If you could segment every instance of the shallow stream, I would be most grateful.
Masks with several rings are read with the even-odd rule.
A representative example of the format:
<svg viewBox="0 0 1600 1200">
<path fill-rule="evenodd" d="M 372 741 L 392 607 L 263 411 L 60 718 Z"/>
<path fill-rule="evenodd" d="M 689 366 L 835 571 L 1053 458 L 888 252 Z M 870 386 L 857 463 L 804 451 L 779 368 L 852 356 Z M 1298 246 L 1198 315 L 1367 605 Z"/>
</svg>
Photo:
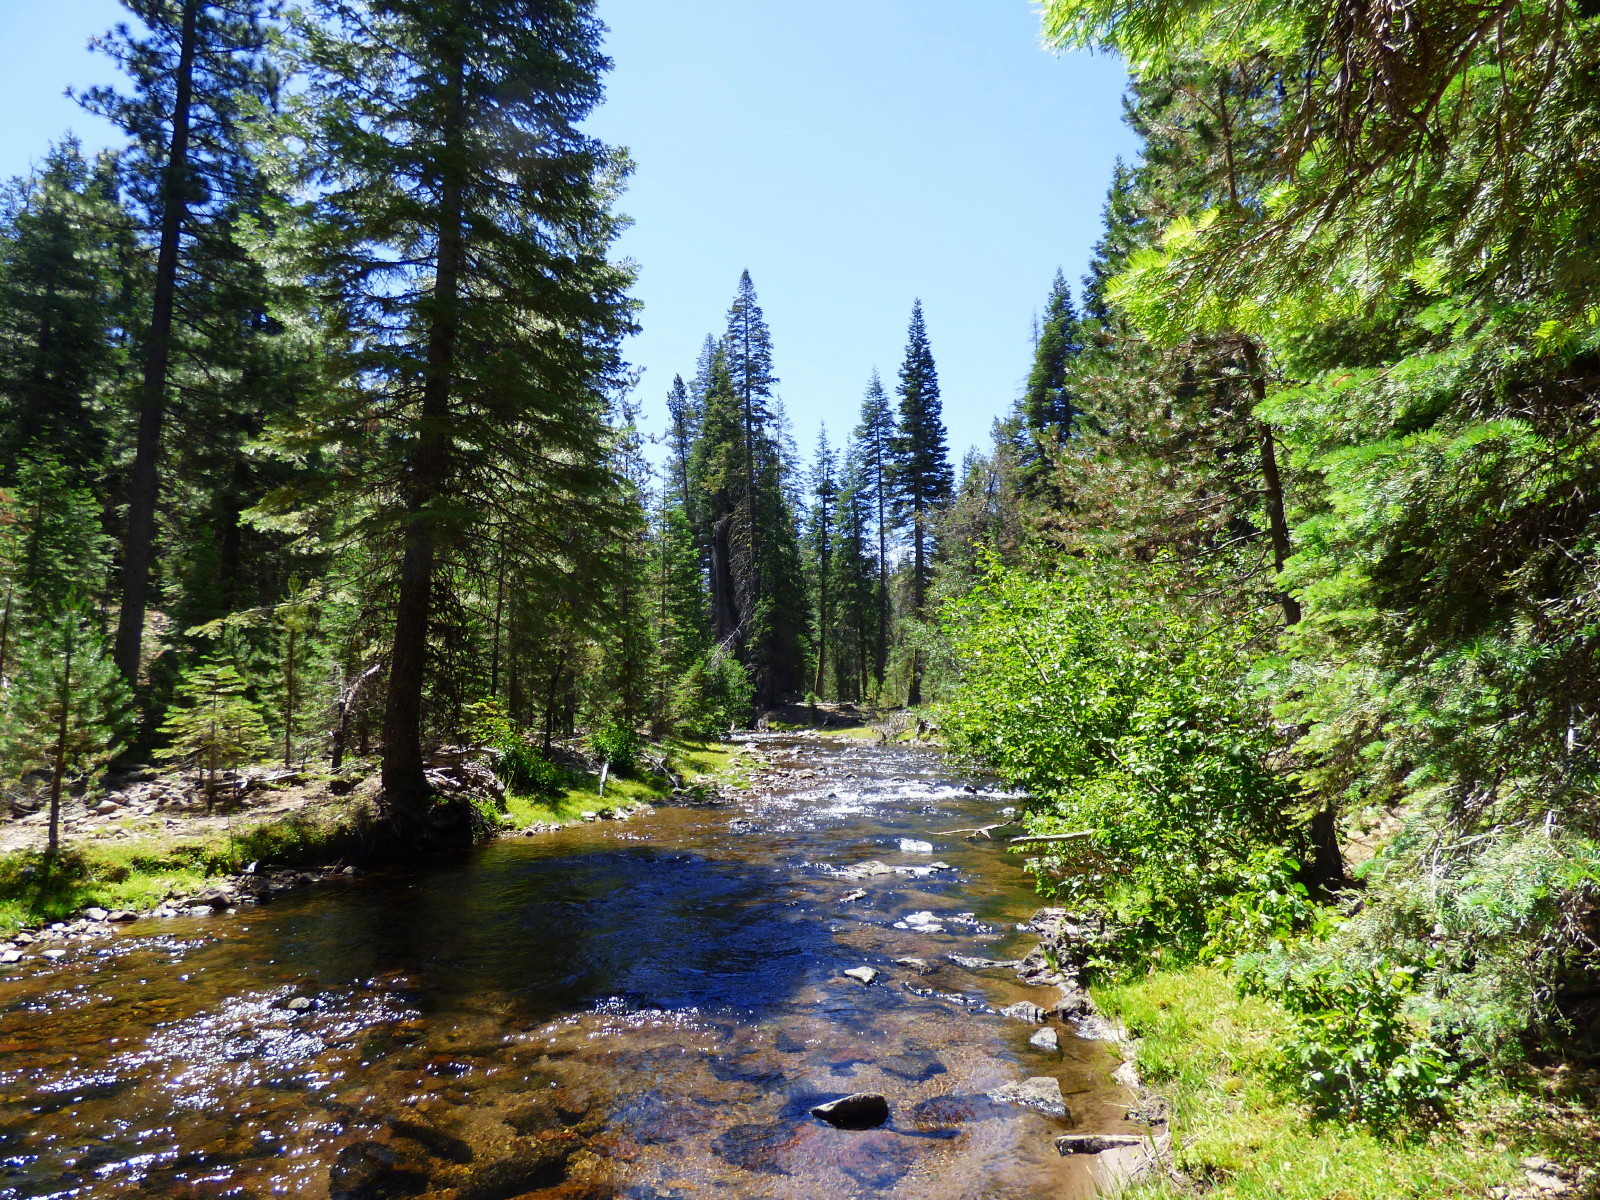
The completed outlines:
<svg viewBox="0 0 1600 1200">
<path fill-rule="evenodd" d="M 1094 1194 L 1089 1160 L 1057 1156 L 1051 1139 L 1064 1131 L 1138 1132 L 1123 1119 L 1132 1099 L 1109 1078 L 1117 1058 L 1058 1022 L 1059 1051 L 1030 1045 L 1039 1028 L 995 1011 L 1024 998 L 1049 1008 L 1055 991 L 1022 986 L 1009 969 L 960 967 L 948 957 L 1018 959 L 1037 941 L 1017 928 L 1040 905 L 1018 863 L 1000 844 L 937 832 L 993 823 L 1007 798 L 959 777 L 933 752 L 833 739 L 775 736 L 755 739 L 760 783 L 724 802 L 501 841 L 421 873 L 377 873 L 210 919 L 141 920 L 52 964 L 38 957 L 0 970 L 0 1197 L 426 1197 L 495 1200 L 522 1196 L 646 1200 L 884 1197 L 1065 1200 Z M 836 1129 L 809 1115 L 814 1104 L 863 1090 L 889 1098 L 890 1123 L 868 1132 Z M 985 1099 L 994 1090 L 1036 1075 L 1058 1077 L 1070 1114 L 1063 1118 Z M 847 869 L 873 860 L 902 871 L 859 877 Z M 864 965 L 881 973 L 867 985 L 841 973 Z M 909 955 L 933 966 L 926 975 L 896 963 Z"/>
</svg>

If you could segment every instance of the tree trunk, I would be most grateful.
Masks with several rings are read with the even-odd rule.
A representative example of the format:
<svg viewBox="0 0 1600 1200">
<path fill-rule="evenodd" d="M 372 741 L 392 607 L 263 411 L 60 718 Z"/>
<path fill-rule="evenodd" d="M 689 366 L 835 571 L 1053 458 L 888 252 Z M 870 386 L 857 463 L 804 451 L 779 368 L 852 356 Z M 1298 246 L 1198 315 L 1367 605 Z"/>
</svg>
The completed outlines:
<svg viewBox="0 0 1600 1200">
<path fill-rule="evenodd" d="M 61 804 L 66 758 L 71 705 L 73 654 L 76 639 L 69 635 L 64 646 L 62 683 L 59 695 L 60 712 L 51 787 L 49 828 L 46 852 L 47 861 L 53 862 L 59 853 Z"/>
<path fill-rule="evenodd" d="M 913 516 L 913 597 L 912 606 L 914 615 L 920 620 L 923 614 L 925 595 L 924 577 L 925 565 L 925 549 L 923 531 L 923 501 L 919 495 L 915 500 L 915 508 Z M 913 646 L 907 701 L 909 707 L 919 706 L 922 702 L 921 684 L 922 668 L 919 649 Z"/>
<path fill-rule="evenodd" d="M 149 578 L 153 555 L 156 506 L 159 492 L 158 461 L 166 399 L 180 244 L 188 197 L 188 159 L 198 12 L 202 0 L 185 0 L 182 16 L 178 70 L 175 78 L 172 141 L 162 180 L 161 221 L 149 332 L 146 343 L 135 454 L 130 476 L 129 501 L 123 555 L 123 585 L 113 659 L 131 687 L 137 685 L 142 656 L 142 640 L 149 597 Z"/>
<path fill-rule="evenodd" d="M 1337 890 L 1347 879 L 1339 836 L 1337 803 L 1331 802 L 1312 817 L 1308 830 L 1314 852 L 1304 880 L 1313 890 L 1325 895 Z M 1292 553 L 1292 544 L 1286 517 L 1284 491 L 1276 457 L 1274 436 L 1269 425 L 1256 417 L 1261 467 L 1268 509 L 1269 530 L 1276 572 L 1281 572 Z M 1253 401 L 1258 405 L 1266 399 L 1266 386 L 1258 349 L 1252 339 L 1245 337 L 1242 346 Z M 1303 616 L 1299 602 L 1285 590 L 1278 596 L 1286 627 L 1296 625 Z"/>
<path fill-rule="evenodd" d="M 284 765 L 286 770 L 292 769 L 293 746 L 293 730 L 295 707 L 295 630 L 291 627 L 286 632 L 285 695 L 284 718 L 285 723 L 284 740 Z"/>
<path fill-rule="evenodd" d="M 1275 440 L 1270 426 L 1256 417 L 1259 457 L 1268 513 L 1269 531 L 1276 573 L 1281 571 L 1293 551 L 1286 517 L 1284 492 L 1276 456 Z M 1266 399 L 1266 385 L 1258 349 L 1251 338 L 1242 339 L 1242 349 L 1253 403 L 1258 406 Z M 1286 592 L 1280 592 L 1279 601 L 1286 625 L 1294 625 L 1301 619 L 1302 611 L 1298 601 Z"/>
<path fill-rule="evenodd" d="M 421 721 L 438 531 L 433 510 L 446 483 L 450 404 L 459 322 L 458 305 L 464 254 L 463 197 L 460 156 L 464 120 L 464 65 L 459 58 L 450 64 L 451 88 L 443 132 L 445 172 L 440 194 L 439 240 L 433 300 L 428 321 L 426 364 L 416 449 L 408 466 L 408 512 L 383 725 L 382 781 L 386 810 L 403 838 L 414 841 L 425 837 L 430 795 L 422 754 Z"/>
</svg>

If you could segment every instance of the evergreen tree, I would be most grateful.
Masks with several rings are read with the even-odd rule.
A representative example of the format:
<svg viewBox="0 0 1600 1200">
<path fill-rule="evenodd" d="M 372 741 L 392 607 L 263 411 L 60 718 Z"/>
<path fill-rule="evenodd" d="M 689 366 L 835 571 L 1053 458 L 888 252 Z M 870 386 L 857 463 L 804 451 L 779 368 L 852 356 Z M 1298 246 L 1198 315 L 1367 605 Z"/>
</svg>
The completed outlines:
<svg viewBox="0 0 1600 1200">
<path fill-rule="evenodd" d="M 834 538 L 836 534 L 836 507 L 838 498 L 837 471 L 837 456 L 830 447 L 824 427 L 820 430 L 811 479 L 814 502 L 810 514 L 810 545 L 813 562 L 814 589 L 816 594 L 815 655 L 813 693 L 825 698 L 830 634 L 834 619 L 832 600 Z"/>
<path fill-rule="evenodd" d="M 119 200 L 115 159 L 106 154 L 91 162 L 84 158 L 76 141 L 70 139 L 52 148 L 37 173 L 12 185 L 0 214 L 0 482 L 11 482 L 24 455 L 44 455 L 71 465 L 79 486 L 99 485 L 117 423 L 110 394 L 123 352 L 121 329 L 131 316 L 124 301 L 123 273 L 129 272 L 126 219 Z"/>
<path fill-rule="evenodd" d="M 555 576 L 574 536 L 608 542 L 627 516 L 606 455 L 605 394 L 619 370 L 617 343 L 629 326 L 628 276 L 605 257 L 617 225 L 608 208 L 622 160 L 578 128 L 600 97 L 601 29 L 591 3 L 562 0 L 407 0 L 376 7 L 350 0 L 323 0 L 296 28 L 310 77 L 282 120 L 275 154 L 288 167 L 299 145 L 317 149 L 302 165 L 309 197 L 297 215 L 300 227 L 277 238 L 297 270 L 318 283 L 318 305 L 338 314 L 349 341 L 331 363 L 337 386 L 279 435 L 291 453 L 337 452 L 351 467 L 325 490 L 323 501 L 356 514 L 351 529 L 393 555 L 393 605 L 383 733 L 384 803 L 403 837 L 430 837 L 423 749 L 431 662 L 444 668 L 440 594 L 466 576 L 452 568 L 478 534 L 497 527 L 523 575 Z M 441 701 L 461 691 L 437 671 Z"/>
<path fill-rule="evenodd" d="M 1069 380 L 1070 366 L 1083 349 L 1078 320 L 1070 290 L 1062 273 L 1058 269 L 1052 283 L 1035 347 L 1034 359 L 1018 406 L 1028 437 L 1026 467 L 1033 469 L 1059 445 L 1074 436 L 1078 413 Z"/>
<path fill-rule="evenodd" d="M 899 414 L 893 443 L 893 468 L 891 476 L 900 513 L 911 539 L 910 612 L 919 621 L 924 616 L 928 586 L 934 561 L 936 517 L 951 495 L 954 477 L 948 459 L 937 374 L 926 331 L 920 299 L 913 305 L 906 352 L 898 382 Z M 922 665 L 920 653 L 913 647 L 907 703 L 914 706 L 921 703 Z"/>
<path fill-rule="evenodd" d="M 214 655 L 192 665 L 178 681 L 176 702 L 159 730 L 171 743 L 164 757 L 191 765 L 204 781 L 208 808 L 214 806 L 220 774 L 253 761 L 269 751 L 271 740 L 268 724 L 249 695 L 245 678 L 225 656 Z"/>
<path fill-rule="evenodd" d="M 69 590 L 53 599 L 49 608 L 35 616 L 18 656 L 20 662 L 4 692 L 3 757 L 8 772 L 18 777 L 35 769 L 49 773 L 49 829 L 46 856 L 53 859 L 59 851 L 61 806 L 65 783 L 89 778 L 114 757 L 122 743 L 127 689 L 105 651 L 104 640 L 92 616 L 92 605 L 83 595 Z"/>
<path fill-rule="evenodd" d="M 861 444 L 857 439 L 846 456 L 839 484 L 831 562 L 833 606 L 836 618 L 832 640 L 836 695 L 841 699 L 862 700 L 866 696 L 876 668 L 880 612 L 879 599 L 882 581 L 874 551 L 874 497 L 862 459 Z"/>
<path fill-rule="evenodd" d="M 700 420 L 699 402 L 690 393 L 681 375 L 675 375 L 667 398 L 668 428 L 667 486 L 675 491 L 679 505 L 687 505 L 690 492 L 688 477 L 688 466 L 694 442 L 698 435 Z"/>
<path fill-rule="evenodd" d="M 89 488 L 75 484 L 75 471 L 57 459 L 30 455 L 19 463 L 16 486 L 0 494 L 0 680 L 5 677 L 14 640 L 24 632 L 31 613 L 43 616 L 69 596 L 97 597 L 104 594 L 111 561 L 110 539 L 102 532 L 100 506 Z"/>
<path fill-rule="evenodd" d="M 889 578 L 891 545 L 898 532 L 894 470 L 895 440 L 895 422 L 878 374 L 874 369 L 863 397 L 859 423 L 854 432 L 854 456 L 859 470 L 859 485 L 870 512 L 873 532 L 877 543 L 875 560 L 878 574 L 875 596 L 878 612 L 874 624 L 873 672 L 878 688 L 882 688 L 887 668 L 891 609 Z"/>
<path fill-rule="evenodd" d="M 123 128 L 135 141 L 126 163 L 132 197 L 143 213 L 156 256 L 148 320 L 141 332 L 143 358 L 136 440 L 129 484 L 116 660 L 130 684 L 138 681 L 155 554 L 163 433 L 170 406 L 174 367 L 181 362 L 184 332 L 205 329 L 206 302 L 214 297 L 215 274 L 207 265 L 239 257 L 231 247 L 237 201 L 255 183 L 245 146 L 247 113 L 254 102 L 271 103 L 277 76 L 263 58 L 267 42 L 260 0 L 123 0 L 144 28 L 141 34 L 123 24 L 97 44 L 125 70 L 134 87 L 131 97 L 100 87 L 84 96 L 86 106 Z"/>
</svg>

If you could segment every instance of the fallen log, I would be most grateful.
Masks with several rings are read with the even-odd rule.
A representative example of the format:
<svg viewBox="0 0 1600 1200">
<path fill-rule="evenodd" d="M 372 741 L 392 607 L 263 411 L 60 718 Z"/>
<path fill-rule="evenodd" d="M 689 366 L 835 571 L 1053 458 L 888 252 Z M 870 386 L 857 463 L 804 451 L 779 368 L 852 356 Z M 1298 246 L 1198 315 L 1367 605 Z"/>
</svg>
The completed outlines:
<svg viewBox="0 0 1600 1200">
<path fill-rule="evenodd" d="M 1024 835 L 1008 839 L 1011 844 L 1026 843 L 1056 843 L 1076 840 L 1093 836 L 1096 830 L 1084 830 L 1062 834 Z"/>
</svg>

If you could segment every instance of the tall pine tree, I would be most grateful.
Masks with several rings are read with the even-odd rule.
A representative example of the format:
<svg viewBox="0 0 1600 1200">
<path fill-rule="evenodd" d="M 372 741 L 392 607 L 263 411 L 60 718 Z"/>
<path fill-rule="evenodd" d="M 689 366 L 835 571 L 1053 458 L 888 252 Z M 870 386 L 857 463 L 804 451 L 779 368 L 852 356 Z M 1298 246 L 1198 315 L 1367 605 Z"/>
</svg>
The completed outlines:
<svg viewBox="0 0 1600 1200">
<path fill-rule="evenodd" d="M 297 28 L 310 78 L 287 112 L 278 147 L 283 162 L 297 145 L 316 146 L 293 246 L 301 270 L 319 285 L 317 303 L 338 316 L 349 338 L 325 401 L 282 432 L 291 452 L 338 454 L 349 466 L 324 496 L 357 518 L 345 531 L 385 547 L 393 564 L 392 617 L 383 731 L 383 783 L 387 810 L 403 837 L 428 837 L 430 803 L 424 756 L 430 666 L 447 647 L 435 638 L 458 558 L 492 528 L 525 574 L 560 576 L 574 530 L 607 541 L 625 518 L 607 458 L 606 393 L 618 373 L 618 340 L 630 326 L 629 276 L 606 258 L 617 224 L 609 209 L 621 161 L 578 127 L 601 97 L 601 26 L 586 0 L 323 0 Z"/>
<path fill-rule="evenodd" d="M 918 299 L 913 305 L 905 357 L 900 370 L 898 387 L 899 417 L 893 444 L 893 480 L 900 510 L 911 540 L 910 611 L 919 621 L 924 615 L 934 559 L 936 518 L 953 491 L 953 473 L 948 457 L 937 373 L 926 330 L 921 303 Z M 907 702 L 913 706 L 921 703 L 923 663 L 919 652 L 913 648 Z"/>
</svg>

